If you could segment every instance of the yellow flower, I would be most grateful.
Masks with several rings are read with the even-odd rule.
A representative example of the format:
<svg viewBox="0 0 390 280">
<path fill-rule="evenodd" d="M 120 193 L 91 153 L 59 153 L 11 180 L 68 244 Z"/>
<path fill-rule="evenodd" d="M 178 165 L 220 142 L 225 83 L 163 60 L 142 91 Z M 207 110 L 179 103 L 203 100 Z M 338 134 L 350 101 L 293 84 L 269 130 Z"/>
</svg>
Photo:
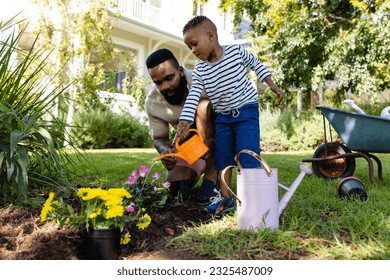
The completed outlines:
<svg viewBox="0 0 390 280">
<path fill-rule="evenodd" d="M 107 197 L 106 193 L 108 192 L 100 188 L 80 188 L 77 193 L 77 194 L 82 200 L 86 201 L 91 200 L 95 198 L 103 198 Z"/>
<path fill-rule="evenodd" d="M 141 230 L 143 230 L 150 225 L 151 221 L 151 217 L 147 214 L 144 214 L 139 220 L 138 224 L 137 222 L 137 227 Z"/>
<path fill-rule="evenodd" d="M 130 198 L 132 197 L 128 191 L 124 188 L 123 187 L 121 188 L 112 188 L 108 190 L 109 195 L 112 197 L 112 196 L 121 197 L 121 198 L 123 197 Z"/>
<path fill-rule="evenodd" d="M 116 217 L 121 217 L 123 215 L 125 208 L 121 205 L 116 205 L 114 206 L 109 208 L 106 214 L 106 219 L 108 219 Z"/>
<path fill-rule="evenodd" d="M 122 197 L 114 196 L 108 196 L 107 201 L 106 199 L 105 205 L 108 207 L 112 206 L 121 205 L 123 204 L 123 200 Z"/>
<path fill-rule="evenodd" d="M 78 188 L 77 195 L 78 196 L 83 199 L 83 197 L 85 197 L 91 189 L 92 188 L 80 188 L 79 190 Z"/>
<path fill-rule="evenodd" d="M 47 215 L 51 213 L 53 210 L 52 204 L 54 197 L 54 193 L 50 191 L 48 199 L 46 200 L 44 204 L 40 215 L 41 221 L 42 222 L 46 221 L 47 217 Z"/>
<path fill-rule="evenodd" d="M 131 240 L 131 236 L 129 232 L 127 232 L 121 239 L 120 244 L 124 244 L 122 245 L 128 244 Z"/>
<path fill-rule="evenodd" d="M 93 209 L 93 210 L 92 212 L 88 214 L 87 218 L 92 219 L 93 219 L 100 215 L 101 213 L 101 209 L 99 208 L 97 209 Z"/>
</svg>

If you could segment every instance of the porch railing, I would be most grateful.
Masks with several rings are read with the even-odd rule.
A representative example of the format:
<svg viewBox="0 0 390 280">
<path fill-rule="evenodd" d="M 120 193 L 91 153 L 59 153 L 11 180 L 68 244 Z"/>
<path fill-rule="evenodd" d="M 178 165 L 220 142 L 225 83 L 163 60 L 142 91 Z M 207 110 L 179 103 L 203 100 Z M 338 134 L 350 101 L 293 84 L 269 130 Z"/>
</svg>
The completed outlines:
<svg viewBox="0 0 390 280">
<path fill-rule="evenodd" d="M 122 16 L 124 16 L 152 26 L 159 26 L 160 22 L 160 18 L 161 12 L 159 8 L 139 0 L 118 0 L 118 12 L 120 12 Z"/>
</svg>

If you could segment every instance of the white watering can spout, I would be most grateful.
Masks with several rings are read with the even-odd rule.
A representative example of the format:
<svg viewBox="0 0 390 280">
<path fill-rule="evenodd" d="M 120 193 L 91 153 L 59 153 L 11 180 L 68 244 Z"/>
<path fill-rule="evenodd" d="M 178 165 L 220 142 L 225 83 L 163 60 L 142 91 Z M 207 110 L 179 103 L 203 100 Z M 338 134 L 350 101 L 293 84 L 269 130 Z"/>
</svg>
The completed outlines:
<svg viewBox="0 0 390 280">
<path fill-rule="evenodd" d="M 307 166 L 303 164 L 300 164 L 299 167 L 301 172 L 300 173 L 292 184 L 289 188 L 279 183 L 277 185 L 287 191 L 281 199 L 279 203 L 278 212 L 280 216 L 282 212 L 287 205 L 293 195 L 297 189 L 299 185 L 305 176 L 306 175 L 310 175 L 312 174 L 312 170 Z"/>
<path fill-rule="evenodd" d="M 353 100 L 349 99 L 345 99 L 347 100 L 342 101 L 342 103 L 347 105 L 353 108 L 357 113 L 362 114 L 366 114 L 362 109 L 355 104 Z"/>
<path fill-rule="evenodd" d="M 383 118 L 390 119 L 390 106 L 386 107 L 381 111 L 381 117 Z"/>
</svg>

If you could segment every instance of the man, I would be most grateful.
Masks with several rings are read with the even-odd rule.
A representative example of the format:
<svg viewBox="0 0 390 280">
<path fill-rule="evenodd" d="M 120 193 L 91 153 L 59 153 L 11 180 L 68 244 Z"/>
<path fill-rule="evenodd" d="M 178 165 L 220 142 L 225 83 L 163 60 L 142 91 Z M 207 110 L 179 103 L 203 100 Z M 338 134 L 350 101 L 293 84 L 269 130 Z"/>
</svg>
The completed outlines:
<svg viewBox="0 0 390 280">
<path fill-rule="evenodd" d="M 160 155 L 174 152 L 173 139 L 170 139 L 169 127 L 172 126 L 176 129 L 183 106 L 188 94 L 191 83 L 191 72 L 181 67 L 172 52 L 167 49 L 160 49 L 150 54 L 145 63 L 154 84 L 149 92 L 145 102 L 145 107 L 149 122 L 149 128 L 150 134 L 153 140 L 154 146 Z M 167 170 L 167 180 L 171 183 L 170 190 L 172 195 L 175 196 L 180 192 L 184 201 L 189 199 L 190 188 L 196 184 L 202 174 L 204 174 L 203 181 L 197 196 L 197 201 L 201 203 L 209 202 L 209 199 L 215 195 L 214 189 L 220 189 L 217 183 L 217 173 L 214 167 L 213 157 L 214 143 L 214 112 L 211 104 L 204 93 L 196 111 L 195 121 L 193 127 L 197 129 L 202 136 L 206 145 L 209 147 L 209 152 L 201 159 L 191 165 L 179 158 L 173 157 L 166 157 L 162 159 L 162 163 Z"/>
</svg>

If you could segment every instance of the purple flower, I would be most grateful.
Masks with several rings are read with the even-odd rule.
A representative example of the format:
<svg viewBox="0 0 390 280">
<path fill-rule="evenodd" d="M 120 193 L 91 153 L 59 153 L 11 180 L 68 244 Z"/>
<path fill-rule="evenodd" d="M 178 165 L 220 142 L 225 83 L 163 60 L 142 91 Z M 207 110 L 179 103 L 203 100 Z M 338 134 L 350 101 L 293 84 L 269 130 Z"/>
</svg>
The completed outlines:
<svg viewBox="0 0 390 280">
<path fill-rule="evenodd" d="M 150 176 L 154 179 L 158 180 L 161 176 L 162 175 L 158 172 L 156 172 L 154 173 Z"/>
<path fill-rule="evenodd" d="M 138 180 L 134 177 L 136 176 L 129 176 L 128 178 L 128 182 L 130 185 L 134 185 L 137 181 Z"/>
<path fill-rule="evenodd" d="M 139 177 L 138 171 L 137 170 L 133 170 L 132 172 L 132 176 L 137 180 Z"/>
<path fill-rule="evenodd" d="M 167 181 L 162 184 L 164 188 L 169 189 L 169 188 L 171 184 L 169 181 Z"/>
<path fill-rule="evenodd" d="M 146 173 L 147 174 L 149 169 L 148 166 L 144 165 L 142 165 L 139 170 L 141 178 L 142 177 L 146 177 Z"/>
<path fill-rule="evenodd" d="M 131 202 L 129 206 L 126 207 L 126 211 L 129 213 L 131 213 L 135 212 L 135 207 L 134 209 L 135 203 L 133 202 Z"/>
</svg>

